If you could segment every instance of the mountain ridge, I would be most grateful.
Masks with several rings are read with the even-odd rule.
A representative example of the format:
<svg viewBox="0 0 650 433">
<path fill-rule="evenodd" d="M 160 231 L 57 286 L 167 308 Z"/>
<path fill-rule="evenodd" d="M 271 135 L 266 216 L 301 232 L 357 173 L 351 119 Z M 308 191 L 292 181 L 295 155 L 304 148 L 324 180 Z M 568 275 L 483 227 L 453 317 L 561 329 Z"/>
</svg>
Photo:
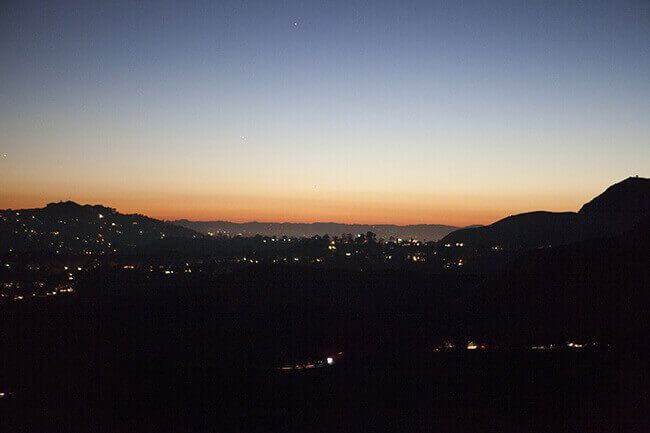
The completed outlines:
<svg viewBox="0 0 650 433">
<path fill-rule="evenodd" d="M 139 214 L 122 214 L 115 209 L 100 205 L 82 205 L 72 201 L 51 202 L 42 208 L 0 210 L 0 245 L 3 251 L 15 252 L 46 251 L 58 253 L 107 254 L 118 252 L 129 252 L 136 248 L 152 244 L 165 238 L 192 238 L 203 237 L 198 232 Z"/>
<path fill-rule="evenodd" d="M 405 225 L 383 224 L 352 224 L 329 222 L 297 223 L 284 222 L 282 223 L 250 221 L 252 222 L 237 223 L 228 221 L 193 221 L 185 219 L 170 221 L 180 226 L 192 229 L 203 234 L 208 234 L 234 236 L 234 235 L 251 236 L 259 235 L 270 236 L 311 237 L 317 235 L 339 236 L 349 234 L 357 234 L 372 231 L 380 238 L 389 239 L 390 237 L 397 238 L 435 241 L 460 227 L 440 224 L 417 224 Z"/>
<path fill-rule="evenodd" d="M 582 206 L 578 212 L 559 212 L 537 211 L 508 216 L 492 224 L 477 228 L 457 230 L 444 237 L 441 243 L 462 243 L 470 246 L 484 248 L 528 249 L 566 244 L 600 236 L 618 234 L 632 229 L 650 214 L 650 178 L 630 177 L 611 186 Z"/>
</svg>

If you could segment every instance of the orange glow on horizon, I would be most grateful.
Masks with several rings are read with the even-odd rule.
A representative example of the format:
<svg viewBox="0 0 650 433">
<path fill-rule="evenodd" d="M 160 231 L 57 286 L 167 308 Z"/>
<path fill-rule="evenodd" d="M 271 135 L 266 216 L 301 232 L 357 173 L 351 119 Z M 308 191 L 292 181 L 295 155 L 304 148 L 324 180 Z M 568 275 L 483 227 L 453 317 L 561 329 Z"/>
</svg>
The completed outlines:
<svg viewBox="0 0 650 433">
<path fill-rule="evenodd" d="M 456 197 L 448 195 L 430 196 L 387 196 L 368 194 L 360 197 L 332 194 L 319 198 L 299 196 L 254 196 L 216 195 L 212 198 L 198 196 L 170 194 L 143 196 L 139 194 L 124 194 L 119 197 L 109 194 L 91 196 L 87 194 L 69 195 L 0 195 L 0 209 L 18 209 L 44 207 L 47 203 L 70 200 L 83 204 L 99 204 L 116 209 L 123 214 L 136 213 L 163 220 L 185 219 L 199 221 L 215 221 L 220 220 L 240 223 L 247 222 L 300 223 L 329 222 L 351 224 L 392 224 L 399 225 L 422 224 L 442 224 L 462 227 L 474 224 L 489 224 L 513 214 L 537 210 L 564 211 L 576 211 L 583 202 L 579 199 L 542 197 L 536 199 L 513 197 Z"/>
<path fill-rule="evenodd" d="M 513 184 L 509 179 L 445 177 L 425 183 L 388 181 L 372 182 L 332 181 L 319 184 L 267 177 L 239 182 L 229 179 L 218 182 L 202 175 L 194 179 L 184 169 L 175 174 L 171 168 L 168 176 L 155 178 L 146 173 L 140 178 L 114 175 L 93 177 L 74 173 L 52 177 L 43 171 L 30 176 L 16 170 L 13 176 L 7 176 L 0 193 L 0 209 L 40 208 L 49 203 L 69 200 L 82 204 L 98 204 L 116 209 L 122 213 L 136 213 L 163 220 L 185 219 L 199 221 L 212 221 L 298 223 L 329 222 L 351 224 L 441 224 L 461 227 L 476 224 L 490 224 L 510 215 L 538 210 L 555 211 L 575 211 L 619 179 L 577 182 L 569 188 L 559 180 L 540 182 L 522 180 Z"/>
</svg>

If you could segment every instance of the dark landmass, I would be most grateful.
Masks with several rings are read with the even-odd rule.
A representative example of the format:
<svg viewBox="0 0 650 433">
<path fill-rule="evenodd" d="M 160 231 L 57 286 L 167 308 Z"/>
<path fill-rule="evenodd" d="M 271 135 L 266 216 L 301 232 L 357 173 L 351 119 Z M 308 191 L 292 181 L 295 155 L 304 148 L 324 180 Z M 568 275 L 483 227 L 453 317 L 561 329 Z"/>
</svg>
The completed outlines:
<svg viewBox="0 0 650 433">
<path fill-rule="evenodd" d="M 0 403 L 0 413 L 5 431 L 18 432 L 66 431 L 110 433 L 121 432 L 318 432 L 393 431 L 426 432 L 614 432 L 639 433 L 648 431 L 647 357 L 592 350 L 577 352 L 531 352 L 429 353 L 418 359 L 403 359 L 392 364 L 343 361 L 332 367 L 294 372 L 222 369 L 203 358 L 152 357 L 128 354 L 123 361 L 113 357 L 88 358 L 77 363 L 73 357 L 56 359 L 33 377 L 29 388 Z M 94 361 L 102 367 L 93 370 Z"/>
<path fill-rule="evenodd" d="M 34 252 L 58 254 L 105 254 L 122 253 L 134 250 L 166 237 L 175 238 L 196 238 L 202 236 L 191 230 L 138 214 L 129 215 L 120 213 L 113 209 L 98 205 L 80 205 L 71 201 L 48 204 L 45 208 L 10 210 L 0 210 L 0 253 L 15 252 Z"/>
<path fill-rule="evenodd" d="M 420 268 L 378 271 L 327 269 L 311 266 L 247 264 L 236 271 L 172 274 L 101 266 L 80 277 L 74 293 L 2 303 L 0 388 L 12 393 L 0 405 L 0 416 L 11 431 L 51 431 L 64 426 L 66 431 L 209 431 L 331 431 L 408 429 L 412 431 L 604 431 L 642 432 L 647 430 L 648 376 L 648 230 L 624 236 L 529 252 L 500 272 L 489 275 L 440 274 Z M 308 369 L 329 357 L 336 357 L 335 365 Z M 299 370 L 277 370 L 284 367 L 302 366 Z M 474 341 L 480 349 L 465 350 Z"/>
<path fill-rule="evenodd" d="M 488 226 L 455 231 L 442 239 L 442 243 L 464 243 L 471 247 L 487 248 L 492 247 L 510 250 L 523 250 L 554 245 L 566 244 L 595 237 L 621 233 L 634 227 L 650 213 L 650 179 L 631 177 L 610 187 L 604 192 L 585 205 L 577 212 L 554 213 L 550 212 L 531 212 L 508 217 Z"/>
<path fill-rule="evenodd" d="M 375 233 L 303 238 L 263 236 L 208 236 L 141 216 L 121 215 L 102 208 L 66 204 L 33 211 L 3 211 L 1 256 L 0 391 L 0 418 L 10 431 L 357 431 L 361 430 L 555 432 L 562 431 L 647 432 L 650 337 L 650 224 L 646 179 L 629 179 L 608 189 L 577 213 L 519 215 L 484 228 L 470 230 L 471 236 L 434 242 L 380 240 Z M 147 230 L 126 231 L 135 220 Z"/>
<path fill-rule="evenodd" d="M 371 232 L 375 233 L 378 238 L 387 240 L 400 238 L 405 240 L 414 239 L 424 241 L 436 241 L 459 228 L 447 225 L 431 224 L 407 225 L 403 226 L 388 224 L 367 225 L 363 224 L 345 224 L 329 222 L 319 222 L 306 224 L 300 223 L 279 223 L 257 222 L 237 223 L 225 221 L 200 221 L 178 220 L 172 223 L 206 234 L 232 236 L 253 236 L 257 235 L 268 236 L 308 237 L 329 235 L 330 237 Z"/>
</svg>

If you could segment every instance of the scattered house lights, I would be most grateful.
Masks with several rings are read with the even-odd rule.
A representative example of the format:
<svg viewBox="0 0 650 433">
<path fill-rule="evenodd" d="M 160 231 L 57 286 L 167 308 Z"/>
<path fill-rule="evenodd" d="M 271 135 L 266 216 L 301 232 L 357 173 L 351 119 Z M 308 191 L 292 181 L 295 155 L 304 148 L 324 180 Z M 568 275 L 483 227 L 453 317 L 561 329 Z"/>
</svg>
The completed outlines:
<svg viewBox="0 0 650 433">
<path fill-rule="evenodd" d="M 534 350 L 552 350 L 556 347 L 555 346 L 554 344 L 548 344 L 546 345 L 535 345 L 531 346 L 531 349 Z"/>
<path fill-rule="evenodd" d="M 566 342 L 567 346 L 571 348 L 578 349 L 583 348 L 585 345 L 581 343 L 571 342 Z"/>
</svg>

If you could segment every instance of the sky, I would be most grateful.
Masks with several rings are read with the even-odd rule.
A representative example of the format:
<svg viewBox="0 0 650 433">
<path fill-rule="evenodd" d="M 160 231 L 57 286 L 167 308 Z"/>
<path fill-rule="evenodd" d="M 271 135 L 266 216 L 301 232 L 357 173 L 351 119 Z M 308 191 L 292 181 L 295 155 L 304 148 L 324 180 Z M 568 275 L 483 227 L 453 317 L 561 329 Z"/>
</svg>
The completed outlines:
<svg viewBox="0 0 650 433">
<path fill-rule="evenodd" d="M 487 224 L 514 213 L 535 210 L 575 210 L 613 183 L 633 175 L 650 176 L 650 3 L 646 1 L 331 1 L 47 1 L 3 1 L 0 7 L 0 208 L 40 207 L 48 202 L 64 200 L 99 204 L 164 219 L 298 222 Z"/>
</svg>

